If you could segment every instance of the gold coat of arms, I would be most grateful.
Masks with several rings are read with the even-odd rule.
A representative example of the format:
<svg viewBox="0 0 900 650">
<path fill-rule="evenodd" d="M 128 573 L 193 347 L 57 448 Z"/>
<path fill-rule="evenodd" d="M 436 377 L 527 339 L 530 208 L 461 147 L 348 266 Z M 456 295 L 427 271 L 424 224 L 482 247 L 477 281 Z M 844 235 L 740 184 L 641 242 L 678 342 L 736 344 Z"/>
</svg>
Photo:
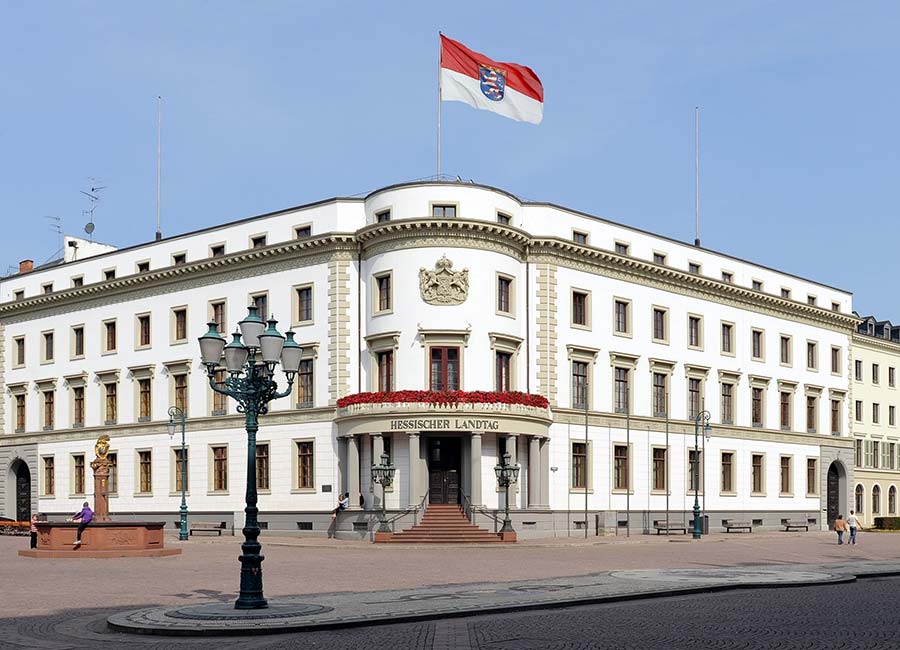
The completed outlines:
<svg viewBox="0 0 900 650">
<path fill-rule="evenodd" d="M 421 268 L 419 273 L 421 298 L 428 304 L 437 305 L 457 305 L 462 303 L 466 300 L 469 286 L 468 275 L 468 269 L 457 271 L 452 270 L 453 262 L 444 255 L 437 261 L 433 270 Z"/>
</svg>

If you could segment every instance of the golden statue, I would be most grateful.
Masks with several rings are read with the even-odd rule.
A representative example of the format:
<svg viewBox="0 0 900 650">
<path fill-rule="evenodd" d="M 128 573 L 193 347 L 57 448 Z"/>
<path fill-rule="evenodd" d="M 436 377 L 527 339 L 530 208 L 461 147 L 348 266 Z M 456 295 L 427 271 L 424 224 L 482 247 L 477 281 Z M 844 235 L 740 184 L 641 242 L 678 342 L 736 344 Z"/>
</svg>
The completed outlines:
<svg viewBox="0 0 900 650">
<path fill-rule="evenodd" d="M 95 450 L 96 458 L 102 460 L 106 459 L 110 449 L 109 440 L 109 435 L 103 434 L 98 439 L 95 445 Z"/>
</svg>

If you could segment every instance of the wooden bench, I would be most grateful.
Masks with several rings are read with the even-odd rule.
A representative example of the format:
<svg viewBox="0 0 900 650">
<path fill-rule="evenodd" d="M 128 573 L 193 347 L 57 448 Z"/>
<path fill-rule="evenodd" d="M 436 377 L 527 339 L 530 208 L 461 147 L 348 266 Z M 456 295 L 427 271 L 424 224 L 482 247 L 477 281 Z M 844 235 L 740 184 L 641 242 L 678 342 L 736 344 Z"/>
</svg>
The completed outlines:
<svg viewBox="0 0 900 650">
<path fill-rule="evenodd" d="M 225 522 L 216 523 L 214 522 L 194 522 L 189 525 L 189 534 L 192 535 L 196 532 L 216 532 L 220 537 L 226 526 Z"/>
<path fill-rule="evenodd" d="M 725 524 L 726 532 L 732 532 L 732 530 L 746 530 L 752 534 L 752 523 L 749 521 L 727 520 Z"/>
<path fill-rule="evenodd" d="M 683 524 L 678 523 L 670 520 L 668 523 L 664 520 L 655 520 L 653 524 L 658 536 L 661 532 L 680 531 L 684 534 L 687 534 L 687 527 Z"/>
<path fill-rule="evenodd" d="M 789 531 L 793 528 L 797 529 L 802 528 L 808 532 L 809 525 L 806 520 L 797 520 L 787 519 L 782 521 L 782 525 L 785 526 L 785 532 Z"/>
</svg>

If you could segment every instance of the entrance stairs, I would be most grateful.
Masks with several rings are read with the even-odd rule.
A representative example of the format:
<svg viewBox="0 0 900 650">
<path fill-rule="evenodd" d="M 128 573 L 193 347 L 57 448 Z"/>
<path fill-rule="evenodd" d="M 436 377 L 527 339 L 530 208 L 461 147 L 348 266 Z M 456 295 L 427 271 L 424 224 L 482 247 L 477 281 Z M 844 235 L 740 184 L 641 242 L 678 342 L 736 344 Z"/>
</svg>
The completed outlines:
<svg viewBox="0 0 900 650">
<path fill-rule="evenodd" d="M 470 523 L 458 505 L 450 504 L 430 504 L 420 522 L 411 528 L 394 534 L 388 543 L 414 543 L 418 544 L 437 543 L 457 544 L 464 543 L 502 543 L 501 538 L 497 534 L 478 527 Z"/>
</svg>

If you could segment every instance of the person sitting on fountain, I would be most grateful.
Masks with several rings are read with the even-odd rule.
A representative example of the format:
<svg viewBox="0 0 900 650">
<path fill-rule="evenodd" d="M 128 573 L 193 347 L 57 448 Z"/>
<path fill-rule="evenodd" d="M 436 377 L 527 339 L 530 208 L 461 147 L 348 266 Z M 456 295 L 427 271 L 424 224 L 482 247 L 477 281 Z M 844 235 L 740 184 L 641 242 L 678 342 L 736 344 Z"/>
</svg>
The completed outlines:
<svg viewBox="0 0 900 650">
<path fill-rule="evenodd" d="M 93 518 L 93 512 L 89 506 L 89 502 L 84 501 L 82 510 L 73 516 L 69 521 L 78 522 L 79 524 L 76 535 L 76 540 L 72 546 L 76 548 L 81 545 L 81 537 L 84 530 L 91 522 Z"/>
</svg>

